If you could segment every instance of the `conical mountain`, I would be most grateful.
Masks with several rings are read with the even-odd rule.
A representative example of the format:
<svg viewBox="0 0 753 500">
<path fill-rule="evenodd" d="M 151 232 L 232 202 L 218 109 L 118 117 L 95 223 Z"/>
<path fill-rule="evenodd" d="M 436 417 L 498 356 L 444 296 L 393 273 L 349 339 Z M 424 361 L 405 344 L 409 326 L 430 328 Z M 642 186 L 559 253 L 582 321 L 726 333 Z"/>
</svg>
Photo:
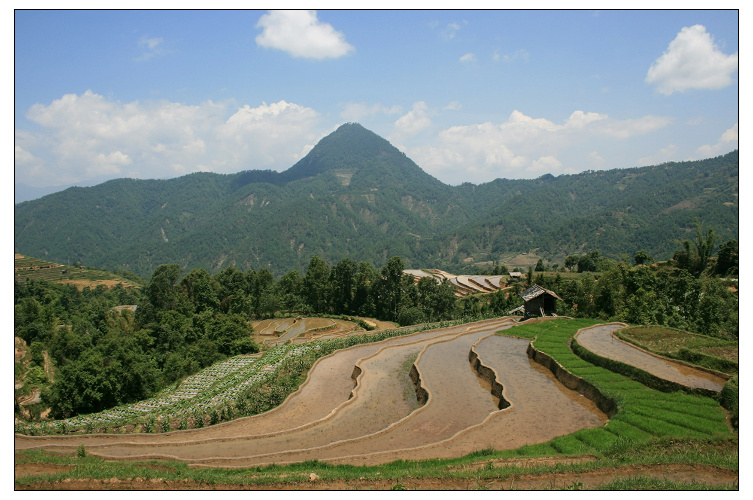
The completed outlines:
<svg viewBox="0 0 753 500">
<path fill-rule="evenodd" d="M 308 154 L 280 176 L 286 182 L 313 177 L 325 173 L 333 174 L 346 183 L 353 179 L 370 182 L 409 183 L 417 182 L 434 187 L 447 187 L 425 172 L 403 153 L 383 138 L 356 123 L 346 123 L 320 141 Z"/>
<path fill-rule="evenodd" d="M 713 228 L 723 242 L 738 233 L 738 151 L 714 159 L 523 180 L 500 179 L 481 185 L 448 186 L 426 173 L 389 142 L 358 124 L 348 123 L 321 140 L 305 157 L 284 172 L 250 170 L 233 174 L 196 173 L 168 180 L 115 179 L 89 188 L 76 187 L 15 205 L 14 249 L 17 253 L 65 264 L 78 261 L 87 266 L 132 271 L 146 277 L 161 263 L 178 263 L 188 270 L 203 267 L 213 273 L 231 265 L 242 270 L 267 268 L 278 276 L 292 270 L 302 271 L 315 254 L 334 264 L 346 257 L 381 267 L 393 256 L 401 256 L 407 267 L 444 267 L 455 270 L 473 263 L 497 260 L 500 255 L 528 252 L 562 260 L 565 255 L 596 249 L 609 256 L 629 255 L 642 248 L 658 259 L 670 257 L 679 240 L 686 239 L 696 219 Z"/>
</svg>

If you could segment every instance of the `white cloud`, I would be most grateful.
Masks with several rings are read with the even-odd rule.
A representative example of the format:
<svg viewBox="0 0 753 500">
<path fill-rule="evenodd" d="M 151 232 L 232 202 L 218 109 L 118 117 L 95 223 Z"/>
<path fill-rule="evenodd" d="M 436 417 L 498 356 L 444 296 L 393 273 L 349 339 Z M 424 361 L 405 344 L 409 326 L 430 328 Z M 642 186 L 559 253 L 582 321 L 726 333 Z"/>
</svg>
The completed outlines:
<svg viewBox="0 0 753 500">
<path fill-rule="evenodd" d="M 460 57 L 460 61 L 465 63 L 466 62 L 472 62 L 476 61 L 476 57 L 475 54 L 471 53 L 467 53 Z"/>
<path fill-rule="evenodd" d="M 609 120 L 604 123 L 603 127 L 598 128 L 595 133 L 621 139 L 626 139 L 634 136 L 647 134 L 656 131 L 669 125 L 673 120 L 669 117 L 648 115 L 640 118 L 621 120 Z"/>
<path fill-rule="evenodd" d="M 689 27 L 684 27 L 671 43 L 666 51 L 649 68 L 645 81 L 650 84 L 656 84 L 658 92 L 667 95 L 693 89 L 704 89 L 709 90 L 725 88 L 733 83 L 732 74 L 738 70 L 738 53 L 727 55 L 720 51 L 710 35 L 702 25 L 696 25 Z"/>
<path fill-rule="evenodd" d="M 655 130 L 669 123 L 669 119 L 650 116 L 642 118 L 622 121 L 610 119 L 607 115 L 593 112 L 575 111 L 561 124 L 544 118 L 534 118 L 514 109 L 507 121 L 500 123 L 488 122 L 464 126 L 454 126 L 440 131 L 431 144 L 405 147 L 406 154 L 429 173 L 447 182 L 455 184 L 467 181 L 476 183 L 487 182 L 496 178 L 526 178 L 537 177 L 545 173 L 574 173 L 572 167 L 564 165 L 560 158 L 562 154 L 578 158 L 580 170 L 603 167 L 605 161 L 598 153 L 576 152 L 576 146 L 591 141 L 604 144 L 605 138 L 620 141 Z"/>
<path fill-rule="evenodd" d="M 259 46 L 282 50 L 295 57 L 311 58 L 316 59 L 339 58 L 355 50 L 353 46 L 346 42 L 343 34 L 335 30 L 330 24 L 318 21 L 316 11 L 308 11 L 296 10 L 294 11 L 271 11 L 261 16 L 256 26 L 264 29 L 255 39 Z"/>
<path fill-rule="evenodd" d="M 143 49 L 145 49 L 143 53 L 134 59 L 136 61 L 145 61 L 155 56 L 167 54 L 167 52 L 162 45 L 164 41 L 162 38 L 156 37 L 148 37 L 145 35 L 140 38 L 138 42 L 138 46 Z"/>
<path fill-rule="evenodd" d="M 39 187 L 66 184 L 104 177 L 162 178 L 195 171 L 210 171 L 226 173 L 249 169 L 286 170 L 301 157 L 322 134 L 318 113 L 310 108 L 284 101 L 252 107 L 247 105 L 237 108 L 209 101 L 193 106 L 165 101 L 120 103 L 89 91 L 81 95 L 68 94 L 48 105 L 33 105 L 26 117 L 41 128 L 33 133 L 21 130 L 16 130 L 15 171 L 17 181 Z"/>
<path fill-rule="evenodd" d="M 669 145 L 655 153 L 642 157 L 638 159 L 638 164 L 642 166 L 654 165 L 663 163 L 674 160 L 679 150 L 677 146 L 673 144 L 669 144 Z"/>
<path fill-rule="evenodd" d="M 240 165 L 255 162 L 254 166 L 249 165 L 248 168 L 268 168 L 276 166 L 282 161 L 283 169 L 288 168 L 300 157 L 298 148 L 293 147 L 293 139 L 299 141 L 304 137 L 308 143 L 314 138 L 313 130 L 320 115 L 313 109 L 284 101 L 280 101 L 269 105 L 265 103 L 255 108 L 246 105 L 233 114 L 225 123 L 216 129 L 222 154 L 231 156 L 230 165 Z"/>
<path fill-rule="evenodd" d="M 593 170 L 599 170 L 604 168 L 605 164 L 605 160 L 598 152 L 594 151 L 587 155 L 586 160 L 588 166 Z M 572 171 L 566 173 L 576 173 L 578 172 Z"/>
<path fill-rule="evenodd" d="M 409 137 L 414 136 L 429 127 L 432 123 L 429 114 L 429 110 L 427 104 L 423 101 L 419 101 L 413 104 L 412 110 L 402 116 L 395 122 L 393 132 L 389 138 L 390 141 L 399 142 Z"/>
<path fill-rule="evenodd" d="M 514 53 L 510 54 L 506 54 L 500 55 L 499 51 L 495 51 L 492 57 L 493 61 L 502 61 L 506 63 L 510 63 L 519 60 L 527 61 L 529 58 L 529 53 L 524 49 L 517 49 Z"/>
<path fill-rule="evenodd" d="M 732 127 L 725 131 L 720 137 L 717 143 L 713 145 L 704 145 L 698 148 L 696 154 L 701 158 L 706 158 L 718 156 L 731 151 L 739 147 L 738 123 L 735 123 Z"/>
</svg>

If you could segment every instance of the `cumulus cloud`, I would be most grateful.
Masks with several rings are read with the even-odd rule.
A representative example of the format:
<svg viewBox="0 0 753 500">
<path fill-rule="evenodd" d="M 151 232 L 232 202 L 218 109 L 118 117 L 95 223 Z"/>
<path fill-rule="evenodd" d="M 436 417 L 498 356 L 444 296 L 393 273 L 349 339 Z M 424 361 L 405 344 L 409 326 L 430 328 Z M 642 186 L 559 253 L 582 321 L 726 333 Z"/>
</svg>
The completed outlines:
<svg viewBox="0 0 753 500">
<path fill-rule="evenodd" d="M 460 61 L 465 63 L 468 62 L 472 62 L 476 61 L 476 57 L 475 54 L 471 53 L 467 53 L 460 57 Z"/>
<path fill-rule="evenodd" d="M 726 130 L 720 137 L 716 144 L 712 145 L 704 145 L 698 148 L 697 152 L 696 152 L 699 158 L 706 158 L 718 156 L 733 150 L 739 147 L 738 127 L 738 123 L 735 123 L 732 127 Z"/>
<path fill-rule="evenodd" d="M 487 122 L 479 124 L 450 127 L 439 132 L 432 144 L 406 148 L 406 153 L 423 168 L 433 175 L 450 183 L 468 182 L 485 182 L 498 178 L 528 178 L 537 177 L 545 173 L 573 173 L 571 167 L 565 167 L 559 156 L 566 155 L 572 157 L 575 146 L 590 140 L 604 142 L 604 136 L 614 140 L 623 140 L 655 130 L 668 124 L 670 120 L 650 116 L 631 120 L 614 120 L 603 114 L 576 110 L 561 124 L 545 118 L 534 118 L 514 109 L 507 121 L 500 123 Z M 603 166 L 605 160 L 595 152 L 583 152 L 579 164 L 583 167 L 595 168 Z"/>
<path fill-rule="evenodd" d="M 655 84 L 659 93 L 666 95 L 693 89 L 703 89 L 710 90 L 723 88 L 732 84 L 733 80 L 732 75 L 738 70 L 738 54 L 725 55 L 715 43 L 712 37 L 701 24 L 688 27 L 684 27 L 670 44 L 668 48 L 649 68 L 645 81 L 650 84 Z"/>
<path fill-rule="evenodd" d="M 402 116 L 395 122 L 393 132 L 390 136 L 389 140 L 399 142 L 409 137 L 414 136 L 429 127 L 432 123 L 429 114 L 429 109 L 427 105 L 424 101 L 419 101 L 413 104 L 412 110 Z"/>
<path fill-rule="evenodd" d="M 353 51 L 354 47 L 345 41 L 345 37 L 342 33 L 335 30 L 330 24 L 319 21 L 315 11 L 308 11 L 297 10 L 293 11 L 271 11 L 261 16 L 256 26 L 264 30 L 255 39 L 258 45 L 267 48 L 272 48 L 284 51 L 295 57 L 318 59 L 337 58 L 344 56 Z"/>
<path fill-rule="evenodd" d="M 609 120 L 605 122 L 603 127 L 596 129 L 595 133 L 621 139 L 626 139 L 634 136 L 647 134 L 656 131 L 669 125 L 673 120 L 669 117 L 646 115 L 648 116 L 633 119 L 619 120 Z"/>
<path fill-rule="evenodd" d="M 89 91 L 81 95 L 68 94 L 48 105 L 37 104 L 31 107 L 26 117 L 40 127 L 34 132 L 18 130 L 15 136 L 15 172 L 17 181 L 40 187 L 66 184 L 104 177 L 162 178 L 198 171 L 210 171 L 226 173 L 249 169 L 286 170 L 305 153 L 321 135 L 318 113 L 311 108 L 284 101 L 252 107 L 248 105 L 240 107 L 208 101 L 198 105 L 189 105 L 165 101 L 120 103 Z"/>
</svg>

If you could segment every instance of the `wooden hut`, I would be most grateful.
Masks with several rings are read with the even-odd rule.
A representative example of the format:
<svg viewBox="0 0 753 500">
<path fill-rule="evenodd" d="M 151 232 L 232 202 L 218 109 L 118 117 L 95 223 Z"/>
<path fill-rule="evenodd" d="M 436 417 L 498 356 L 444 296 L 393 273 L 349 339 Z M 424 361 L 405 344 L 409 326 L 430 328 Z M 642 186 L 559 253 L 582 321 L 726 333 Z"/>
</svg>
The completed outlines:
<svg viewBox="0 0 753 500">
<path fill-rule="evenodd" d="M 533 285 L 519 294 L 526 303 L 514 311 L 518 312 L 522 312 L 525 317 L 548 316 L 552 316 L 556 315 L 556 300 L 563 300 L 555 293 L 536 284 Z"/>
</svg>

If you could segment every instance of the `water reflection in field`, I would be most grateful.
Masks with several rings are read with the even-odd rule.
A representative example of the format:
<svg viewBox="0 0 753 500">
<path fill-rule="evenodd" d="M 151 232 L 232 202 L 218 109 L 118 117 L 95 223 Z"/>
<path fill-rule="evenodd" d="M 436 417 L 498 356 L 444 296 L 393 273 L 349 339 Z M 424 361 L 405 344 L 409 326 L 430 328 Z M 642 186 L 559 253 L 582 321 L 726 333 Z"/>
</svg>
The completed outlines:
<svg viewBox="0 0 753 500">
<path fill-rule="evenodd" d="M 702 388 L 720 392 L 727 380 L 713 374 L 662 358 L 652 355 L 618 339 L 611 334 L 614 331 L 624 326 L 616 325 L 601 325 L 583 330 L 576 337 L 579 344 L 586 349 L 602 357 L 615 360 L 641 369 L 663 379 L 693 388 Z"/>
</svg>

